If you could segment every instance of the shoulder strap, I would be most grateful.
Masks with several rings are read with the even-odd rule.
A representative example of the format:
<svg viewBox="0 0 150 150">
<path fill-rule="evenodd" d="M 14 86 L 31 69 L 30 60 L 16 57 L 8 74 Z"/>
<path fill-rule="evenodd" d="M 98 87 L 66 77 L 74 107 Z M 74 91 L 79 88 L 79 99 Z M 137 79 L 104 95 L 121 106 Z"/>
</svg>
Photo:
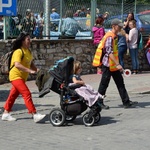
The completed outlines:
<svg viewBox="0 0 150 150">
<path fill-rule="evenodd" d="M 20 48 L 22 52 L 22 55 L 21 60 L 23 60 L 24 54 L 23 50 Z"/>
<path fill-rule="evenodd" d="M 23 50 L 20 48 L 20 49 L 22 53 L 21 61 L 22 59 L 23 61 L 24 54 Z M 13 66 L 9 68 L 9 71 L 15 66 L 14 64 Z M 13 55 L 14 51 L 13 51 L 12 55 Z M 11 64 L 11 59 L 10 62 Z M 11 56 L 11 57 L 12 57 L 13 56 Z"/>
</svg>

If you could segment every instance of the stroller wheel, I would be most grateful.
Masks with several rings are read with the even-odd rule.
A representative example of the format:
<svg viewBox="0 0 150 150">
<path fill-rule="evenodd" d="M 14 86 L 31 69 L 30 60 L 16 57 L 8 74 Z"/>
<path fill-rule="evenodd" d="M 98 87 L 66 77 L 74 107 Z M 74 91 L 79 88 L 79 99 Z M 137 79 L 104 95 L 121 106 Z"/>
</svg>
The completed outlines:
<svg viewBox="0 0 150 150">
<path fill-rule="evenodd" d="M 93 125 L 95 122 L 95 117 L 93 116 L 92 115 L 89 119 L 89 113 L 85 113 L 83 116 L 83 121 L 84 125 L 89 127 Z"/>
<path fill-rule="evenodd" d="M 55 126 L 60 126 L 64 124 L 66 116 L 65 118 L 65 114 L 63 110 L 59 108 L 55 108 L 50 112 L 49 117 L 49 119 L 52 125 Z"/>
<path fill-rule="evenodd" d="M 98 113 L 94 116 L 95 118 L 95 123 L 97 123 L 101 120 L 101 116 L 100 113 Z"/>
<path fill-rule="evenodd" d="M 66 121 L 72 121 L 76 119 L 76 116 L 72 116 L 66 115 Z"/>
</svg>

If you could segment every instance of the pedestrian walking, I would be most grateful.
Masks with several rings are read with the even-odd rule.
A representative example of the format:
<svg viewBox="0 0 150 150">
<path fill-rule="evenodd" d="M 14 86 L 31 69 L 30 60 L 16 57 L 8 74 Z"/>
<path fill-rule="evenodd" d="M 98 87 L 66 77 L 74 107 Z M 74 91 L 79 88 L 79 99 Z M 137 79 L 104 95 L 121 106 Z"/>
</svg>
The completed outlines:
<svg viewBox="0 0 150 150">
<path fill-rule="evenodd" d="M 112 26 L 112 30 L 108 31 L 105 35 L 103 39 L 103 41 L 102 39 L 98 48 L 103 50 L 104 54 L 103 58 L 102 59 L 102 72 L 103 72 L 98 91 L 101 95 L 105 95 L 110 81 L 111 77 L 112 76 L 115 83 L 119 92 L 124 108 L 127 108 L 133 105 L 138 102 L 134 102 L 130 101 L 128 94 L 126 90 L 123 78 L 121 72 L 123 69 L 121 65 L 119 64 L 118 53 L 118 40 L 117 35 L 123 26 L 123 23 L 118 19 L 113 19 L 111 23 Z M 109 109 L 109 106 L 108 106 L 103 103 L 102 109 Z M 96 59 L 95 64 L 99 65 L 100 61 L 99 59 L 99 62 Z M 95 55 L 100 55 L 100 53 L 96 53 Z M 97 58 L 99 57 L 95 57 L 93 58 Z"/>
<path fill-rule="evenodd" d="M 4 121 L 16 121 L 16 118 L 12 117 L 10 113 L 12 109 L 14 103 L 17 97 L 21 94 L 24 100 L 24 101 L 29 113 L 33 115 L 34 122 L 36 122 L 36 123 L 42 120 L 45 116 L 45 115 L 38 114 L 32 100 L 31 93 L 28 88 L 25 82 L 26 82 L 27 79 L 30 72 L 30 74 L 35 74 L 38 70 L 34 64 L 33 61 L 33 57 L 30 50 L 29 51 L 30 43 L 30 37 L 28 33 L 24 32 L 22 32 L 14 42 L 13 45 L 13 51 L 14 51 L 12 56 L 11 61 L 10 67 L 11 69 L 9 73 L 9 79 L 12 85 L 9 95 L 4 106 L 4 112 L 1 119 Z"/>
</svg>

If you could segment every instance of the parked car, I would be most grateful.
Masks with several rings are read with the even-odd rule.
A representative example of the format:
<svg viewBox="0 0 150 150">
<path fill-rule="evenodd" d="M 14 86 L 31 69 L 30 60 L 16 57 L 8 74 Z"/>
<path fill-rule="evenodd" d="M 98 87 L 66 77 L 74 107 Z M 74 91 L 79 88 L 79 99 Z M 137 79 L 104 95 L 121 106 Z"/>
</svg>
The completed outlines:
<svg viewBox="0 0 150 150">
<path fill-rule="evenodd" d="M 136 20 L 137 29 L 140 30 L 143 36 L 148 36 L 150 33 L 150 13 L 147 13 L 143 14 L 136 14 L 134 15 Z M 115 18 L 117 18 L 124 21 L 127 17 L 127 14 L 122 15 L 124 16 L 121 15 L 113 16 L 107 19 L 104 25 L 106 31 L 110 30 L 111 28 L 111 21 Z"/>
<path fill-rule="evenodd" d="M 79 18 L 81 17 L 77 17 L 75 18 L 74 18 L 78 23 L 82 29 L 82 31 L 78 31 L 77 35 L 76 33 L 76 38 L 74 39 L 92 39 L 91 35 L 91 31 L 90 26 L 87 26 L 86 22 L 90 20 L 90 19 L 85 17 Z M 53 19 L 55 20 L 51 20 L 50 27 L 50 39 L 58 39 L 58 38 L 61 34 L 61 29 L 63 22 L 64 19 Z"/>
<path fill-rule="evenodd" d="M 146 10 L 144 11 L 138 13 L 140 14 L 145 14 L 150 13 L 150 10 Z"/>
</svg>

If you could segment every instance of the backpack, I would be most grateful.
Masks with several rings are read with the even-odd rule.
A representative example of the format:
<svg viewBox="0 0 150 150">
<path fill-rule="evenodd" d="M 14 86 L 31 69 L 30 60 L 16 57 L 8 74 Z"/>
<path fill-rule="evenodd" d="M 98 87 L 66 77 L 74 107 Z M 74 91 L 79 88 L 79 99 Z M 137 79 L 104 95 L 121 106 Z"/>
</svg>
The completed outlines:
<svg viewBox="0 0 150 150">
<path fill-rule="evenodd" d="M 14 67 L 14 64 L 11 68 L 10 66 L 11 64 L 11 60 L 13 53 L 15 50 L 13 50 L 5 54 L 0 58 L 0 63 L 1 61 L 0 66 L 0 70 L 1 74 L 6 75 L 8 75 L 10 70 Z M 24 50 L 20 49 L 22 51 L 22 55 L 21 60 L 23 59 L 24 55 L 23 51 Z"/>
</svg>

